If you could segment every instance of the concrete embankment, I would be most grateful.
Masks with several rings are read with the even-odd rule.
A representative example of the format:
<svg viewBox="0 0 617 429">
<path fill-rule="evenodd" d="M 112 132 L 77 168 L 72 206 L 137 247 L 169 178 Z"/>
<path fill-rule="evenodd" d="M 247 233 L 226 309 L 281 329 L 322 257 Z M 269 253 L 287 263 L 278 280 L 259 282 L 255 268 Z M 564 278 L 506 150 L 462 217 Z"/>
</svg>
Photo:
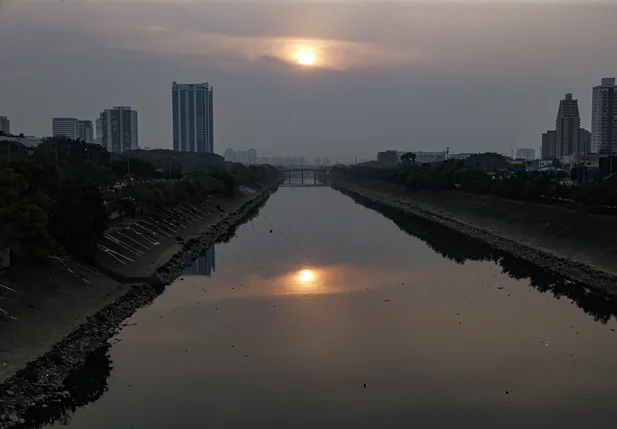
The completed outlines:
<svg viewBox="0 0 617 429">
<path fill-rule="evenodd" d="M 395 208 L 449 227 L 558 274 L 613 293 L 617 292 L 617 217 L 594 215 L 563 207 L 522 202 L 487 196 L 476 195 L 454 191 L 431 192 L 427 191 L 412 192 L 405 187 L 375 180 L 340 177 L 330 177 L 334 187 L 369 198 L 375 202 Z"/>
<path fill-rule="evenodd" d="M 15 266 L 0 273 L 0 354 L 0 426 L 19 426 L 27 410 L 33 404 L 50 406 L 63 400 L 63 381 L 71 371 L 83 364 L 89 353 L 101 347 L 117 330 L 120 323 L 137 309 L 150 302 L 207 246 L 232 234 L 236 226 L 256 211 L 277 188 L 277 183 L 255 189 L 247 188 L 237 189 L 232 196 L 214 195 L 203 201 L 169 209 L 160 214 L 141 216 L 137 219 L 127 219 L 111 227 L 99 243 L 99 250 L 93 263 L 89 264 L 69 258 L 55 258 L 43 266 Z"/>
</svg>

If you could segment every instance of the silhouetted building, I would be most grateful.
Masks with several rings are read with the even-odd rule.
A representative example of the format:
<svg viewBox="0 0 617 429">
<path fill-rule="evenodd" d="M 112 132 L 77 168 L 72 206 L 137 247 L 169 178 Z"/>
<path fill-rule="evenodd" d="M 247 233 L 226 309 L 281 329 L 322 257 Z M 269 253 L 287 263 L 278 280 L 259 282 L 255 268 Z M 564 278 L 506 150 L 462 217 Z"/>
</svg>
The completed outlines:
<svg viewBox="0 0 617 429">
<path fill-rule="evenodd" d="M 214 153 L 213 94 L 213 88 L 207 83 L 184 84 L 172 82 L 172 116 L 173 138 L 173 150 L 178 151 L 203 152 Z"/>
<path fill-rule="evenodd" d="M 603 78 L 600 85 L 593 88 L 592 99 L 592 127 L 591 131 L 592 135 L 591 148 L 591 152 L 604 154 L 611 153 L 617 153 L 617 94 L 615 82 L 615 78 Z"/>
<path fill-rule="evenodd" d="M 226 162 L 235 162 L 235 153 L 233 149 L 226 149 L 223 156 Z"/>
<path fill-rule="evenodd" d="M 253 149 L 242 151 L 235 151 L 234 158 L 234 162 L 242 163 L 246 165 L 253 164 L 257 163 L 257 150 Z"/>
<path fill-rule="evenodd" d="M 535 149 L 529 148 L 522 148 L 516 150 L 516 159 L 533 160 L 535 160 Z"/>
<path fill-rule="evenodd" d="M 420 164 L 425 163 L 443 162 L 446 158 L 446 152 L 430 152 L 418 151 L 416 152 L 412 152 L 416 155 L 415 162 Z M 401 155 L 406 152 L 399 152 L 399 160 Z"/>
<path fill-rule="evenodd" d="M 587 154 L 592 153 L 591 147 L 592 137 L 591 132 L 583 128 L 579 128 L 579 154 Z"/>
<path fill-rule="evenodd" d="M 106 109 L 100 115 L 102 130 L 102 143 L 110 152 L 119 153 L 129 150 L 136 150 L 139 148 L 138 143 L 138 116 L 136 111 L 127 106 L 114 106 L 113 109 Z"/>
<path fill-rule="evenodd" d="M 387 165 L 396 165 L 400 160 L 399 152 L 395 150 L 385 150 L 387 151 L 378 152 L 377 156 L 377 160 L 380 164 Z"/>
<path fill-rule="evenodd" d="M 95 122 L 96 128 L 96 133 L 95 142 L 100 145 L 103 145 L 103 130 L 102 121 L 99 117 Z"/>
<path fill-rule="evenodd" d="M 55 137 L 63 136 L 67 138 L 75 140 L 79 138 L 79 122 L 77 118 L 56 117 L 52 119 L 52 135 Z"/>
<path fill-rule="evenodd" d="M 10 134 L 10 122 L 7 116 L 0 116 L 0 133 L 6 134 Z"/>
<path fill-rule="evenodd" d="M 94 143 L 94 130 L 92 121 L 86 120 L 78 120 L 78 138 L 86 143 Z"/>
<path fill-rule="evenodd" d="M 572 93 L 568 93 L 563 100 L 560 101 L 556 122 L 556 157 L 568 156 L 579 152 L 579 140 L 580 118 L 578 105 L 578 101 L 572 97 Z"/>
<path fill-rule="evenodd" d="M 556 158 L 556 130 L 549 130 L 542 134 L 542 160 L 551 160 Z"/>
</svg>

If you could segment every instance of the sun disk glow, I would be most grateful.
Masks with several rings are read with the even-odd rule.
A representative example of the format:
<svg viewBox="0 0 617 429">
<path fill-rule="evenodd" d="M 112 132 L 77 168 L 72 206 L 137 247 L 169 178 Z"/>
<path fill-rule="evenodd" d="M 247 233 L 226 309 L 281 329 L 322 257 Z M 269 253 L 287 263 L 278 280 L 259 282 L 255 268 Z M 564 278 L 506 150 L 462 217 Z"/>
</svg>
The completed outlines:
<svg viewBox="0 0 617 429">
<path fill-rule="evenodd" d="M 299 64 L 304 65 L 312 65 L 314 64 L 316 60 L 316 56 L 313 52 L 306 50 L 300 50 L 296 55 L 296 59 Z"/>
<path fill-rule="evenodd" d="M 314 280 L 315 276 L 313 272 L 312 271 L 308 269 L 304 269 L 299 272 L 298 276 L 299 280 L 303 283 L 308 283 Z"/>
</svg>

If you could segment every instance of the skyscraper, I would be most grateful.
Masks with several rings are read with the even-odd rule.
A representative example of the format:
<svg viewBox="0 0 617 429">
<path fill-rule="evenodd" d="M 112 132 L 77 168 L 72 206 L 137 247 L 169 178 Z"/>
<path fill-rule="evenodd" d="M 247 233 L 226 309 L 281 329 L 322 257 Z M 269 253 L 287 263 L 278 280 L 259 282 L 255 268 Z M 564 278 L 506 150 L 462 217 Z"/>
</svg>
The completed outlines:
<svg viewBox="0 0 617 429">
<path fill-rule="evenodd" d="M 79 139 L 79 122 L 77 118 L 58 117 L 52 119 L 52 134 L 54 137 L 63 136 L 70 139 Z"/>
<path fill-rule="evenodd" d="M 617 94 L 615 82 L 615 78 L 603 78 L 600 85 L 593 88 L 592 97 L 592 126 L 591 149 L 593 153 L 617 153 Z"/>
<path fill-rule="evenodd" d="M 102 121 L 99 117 L 95 122 L 96 126 L 96 133 L 95 142 L 100 145 L 103 145 L 103 140 L 102 136 L 103 132 Z"/>
<path fill-rule="evenodd" d="M 185 84 L 172 82 L 172 115 L 173 137 L 173 150 L 178 151 L 203 152 L 214 153 L 213 94 L 213 88 L 207 83 Z"/>
<path fill-rule="evenodd" d="M 7 116 L 0 116 L 0 132 L 4 133 L 5 134 L 10 134 L 10 122 Z"/>
<path fill-rule="evenodd" d="M 86 120 L 78 120 L 78 138 L 86 143 L 93 143 L 94 139 L 94 132 L 93 125 L 92 121 Z"/>
<path fill-rule="evenodd" d="M 102 131 L 102 143 L 110 152 L 121 153 L 127 150 L 135 150 L 139 148 L 138 143 L 138 115 L 136 111 L 127 106 L 114 106 L 113 109 L 106 109 L 100 115 Z"/>
<path fill-rule="evenodd" d="M 573 98 L 571 93 L 568 93 L 563 100 L 560 101 L 555 127 L 556 135 L 556 156 L 561 157 L 579 153 L 579 140 L 580 118 L 577 100 Z"/>
</svg>

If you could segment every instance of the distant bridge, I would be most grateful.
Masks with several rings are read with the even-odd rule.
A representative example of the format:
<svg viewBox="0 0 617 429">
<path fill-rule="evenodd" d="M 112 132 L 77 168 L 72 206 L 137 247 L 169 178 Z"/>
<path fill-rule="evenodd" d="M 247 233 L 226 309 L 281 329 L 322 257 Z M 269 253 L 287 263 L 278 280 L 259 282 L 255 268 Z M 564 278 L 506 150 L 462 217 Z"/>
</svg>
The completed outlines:
<svg viewBox="0 0 617 429">
<path fill-rule="evenodd" d="M 318 183 L 320 178 L 322 179 L 321 182 L 325 182 L 325 177 L 330 167 L 279 167 L 279 171 L 286 175 L 286 185 L 292 185 L 292 175 L 295 173 L 300 173 L 301 183 L 295 186 L 303 186 L 305 183 L 305 173 L 309 173 L 308 179 L 310 184 L 311 175 L 312 177 L 312 181 L 314 186 L 320 185 L 321 186 L 325 186 L 321 183 Z"/>
<path fill-rule="evenodd" d="M 300 187 L 309 188 L 327 187 L 329 186 L 327 183 L 323 182 L 319 182 L 317 183 L 283 183 L 279 185 L 279 187 L 292 188 Z"/>
</svg>

